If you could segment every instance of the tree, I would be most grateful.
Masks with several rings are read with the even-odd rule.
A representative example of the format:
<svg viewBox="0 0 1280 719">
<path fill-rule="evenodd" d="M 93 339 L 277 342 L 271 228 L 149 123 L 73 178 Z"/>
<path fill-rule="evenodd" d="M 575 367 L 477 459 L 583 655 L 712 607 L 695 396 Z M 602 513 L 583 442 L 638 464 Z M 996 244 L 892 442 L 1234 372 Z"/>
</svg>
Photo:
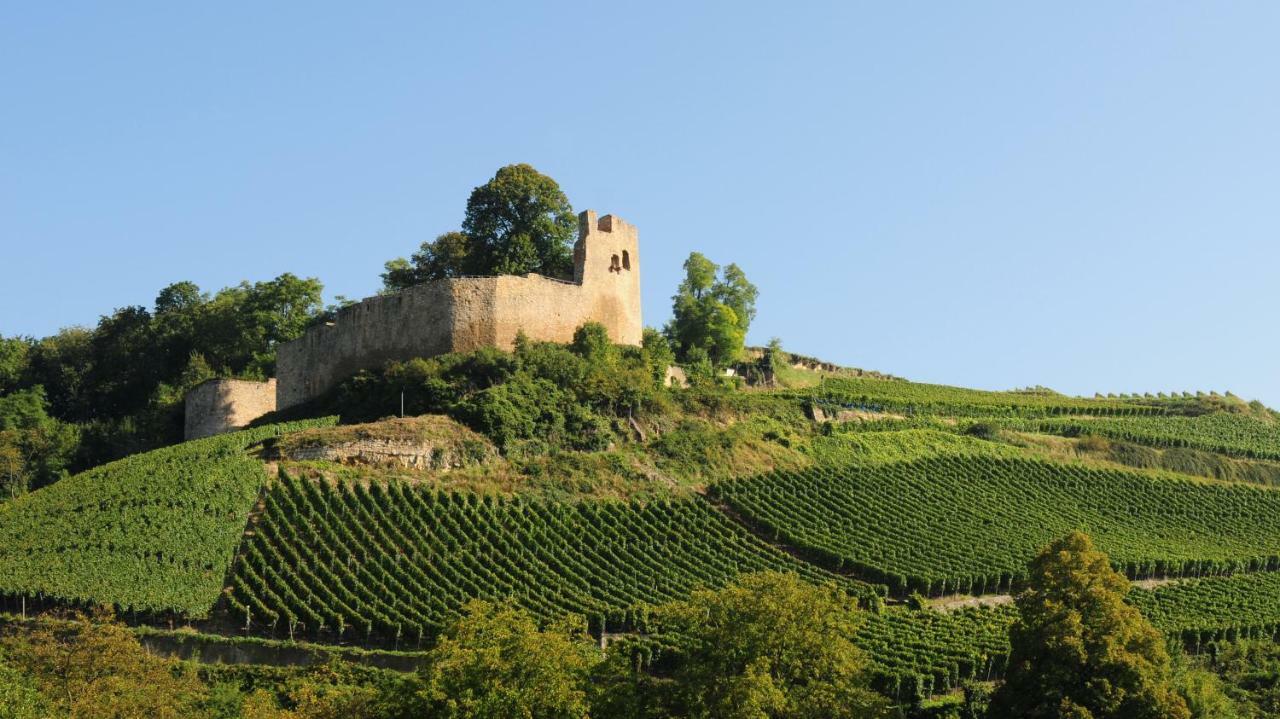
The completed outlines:
<svg viewBox="0 0 1280 719">
<path fill-rule="evenodd" d="M 53 482 L 60 478 L 70 464 L 79 443 L 79 431 L 75 425 L 62 422 L 49 416 L 43 387 L 37 386 L 0 396 L 0 497 L 8 498 Z"/>
<path fill-rule="evenodd" d="M 1016 599 L 1019 616 L 1010 631 L 1011 651 L 1006 680 L 993 697 L 989 716 L 1002 717 L 1097 719 L 1184 719 L 1191 716 L 1186 703 L 1172 685 L 1170 659 L 1162 636 L 1136 609 L 1123 601 L 1130 588 L 1126 578 L 1111 568 L 1107 555 L 1094 549 L 1089 537 L 1077 531 L 1048 545 L 1030 565 L 1028 586 Z"/>
<path fill-rule="evenodd" d="M 52 714 L 78 718 L 129 717 L 149 717 L 153 719 L 175 719 L 202 716 L 200 705 L 204 698 L 204 688 L 191 668 L 180 668 L 177 662 L 156 657 L 144 650 L 127 628 L 111 622 L 109 614 L 99 613 L 90 622 L 77 615 L 72 621 L 43 620 L 23 634 L 6 636 L 3 649 L 12 664 L 34 678 L 34 683 L 53 709 Z"/>
<path fill-rule="evenodd" d="M 695 717 L 797 719 L 880 717 L 886 710 L 884 699 L 869 689 L 866 657 L 851 641 L 861 621 L 856 602 L 835 586 L 813 586 L 789 573 L 761 573 L 742 576 L 735 584 L 718 591 L 698 590 L 687 600 L 660 609 L 661 622 L 682 638 L 681 661 L 673 676 L 684 715 Z"/>
<path fill-rule="evenodd" d="M 48 719 L 51 715 L 49 703 L 40 692 L 33 678 L 0 658 L 0 719 Z"/>
<path fill-rule="evenodd" d="M 250 284 L 246 282 L 219 291 L 205 307 L 196 326 L 198 340 L 193 349 L 201 353 L 218 372 L 231 375 L 264 377 L 274 375 L 276 346 L 299 337 L 322 309 L 322 284 L 315 278 L 300 278 L 290 273 L 285 273 L 272 280 Z"/>
<path fill-rule="evenodd" d="M 6 392 L 17 387 L 26 373 L 28 362 L 28 357 L 32 344 L 30 340 L 20 337 L 6 338 L 0 335 L 0 393 Z"/>
<path fill-rule="evenodd" d="M 552 277 L 567 278 L 572 275 L 572 245 L 577 221 L 568 199 L 554 180 L 525 163 L 501 167 L 490 181 L 476 188 L 468 199 L 462 231 L 470 241 L 468 264 L 471 274 L 515 274 L 536 273 Z"/>
<path fill-rule="evenodd" d="M 469 237 L 461 232 L 454 231 L 442 234 L 432 241 L 422 243 L 419 249 L 409 260 L 398 258 L 385 263 L 382 277 L 385 291 L 397 291 L 423 282 L 460 276 L 467 274 L 472 243 Z"/>
<path fill-rule="evenodd" d="M 696 363 L 705 356 L 715 368 L 728 366 L 740 358 L 748 328 L 755 315 L 755 304 L 758 294 L 757 288 L 749 282 L 740 268 L 731 264 L 720 274 L 720 268 L 700 253 L 693 252 L 684 263 L 685 277 L 673 298 L 673 318 L 664 330 L 675 350 L 677 358 L 686 363 Z"/>
<path fill-rule="evenodd" d="M 464 606 L 464 615 L 448 628 L 429 655 L 422 673 L 427 687 L 422 691 L 433 710 L 429 715 L 453 719 L 507 719 L 513 717 L 548 719 L 577 719 L 589 716 L 585 683 L 588 673 L 600 659 L 599 653 L 586 639 L 582 618 L 569 618 L 540 631 L 529 614 L 511 604 L 496 604 L 475 600 Z"/>
<path fill-rule="evenodd" d="M 488 182 L 474 189 L 467 202 L 462 231 L 447 232 L 421 245 L 409 259 L 398 258 L 385 262 L 382 276 L 385 292 L 395 292 L 423 282 L 467 275 L 536 274 L 565 279 L 572 277 L 572 248 L 577 220 L 568 199 L 555 181 L 526 163 L 501 167 Z"/>
</svg>

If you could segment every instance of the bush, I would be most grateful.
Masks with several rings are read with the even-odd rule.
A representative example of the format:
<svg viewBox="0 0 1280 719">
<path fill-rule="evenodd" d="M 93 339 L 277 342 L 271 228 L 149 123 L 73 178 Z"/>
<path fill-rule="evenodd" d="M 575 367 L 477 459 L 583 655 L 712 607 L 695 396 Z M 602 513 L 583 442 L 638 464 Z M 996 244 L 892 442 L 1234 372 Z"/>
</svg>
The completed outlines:
<svg viewBox="0 0 1280 719">
<path fill-rule="evenodd" d="M 506 455 L 519 448 L 521 454 L 555 448 L 596 451 L 606 449 L 620 439 L 619 421 L 647 411 L 664 412 L 669 402 L 662 380 L 671 350 L 650 331 L 644 348 L 611 345 L 606 329 L 595 322 L 581 326 L 570 345 L 531 341 L 518 335 L 513 353 L 490 348 L 394 363 L 379 371 L 363 371 L 354 375 L 307 411 L 337 413 L 344 422 L 374 421 L 400 412 L 402 394 L 405 414 L 447 414 L 490 438 Z"/>
</svg>

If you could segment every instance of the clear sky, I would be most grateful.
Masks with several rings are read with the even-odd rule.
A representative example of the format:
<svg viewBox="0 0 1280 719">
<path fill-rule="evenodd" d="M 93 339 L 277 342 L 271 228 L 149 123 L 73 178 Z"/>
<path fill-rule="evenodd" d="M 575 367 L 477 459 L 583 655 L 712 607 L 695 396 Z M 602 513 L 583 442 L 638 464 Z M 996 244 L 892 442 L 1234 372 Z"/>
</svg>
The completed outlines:
<svg viewBox="0 0 1280 719">
<path fill-rule="evenodd" d="M 646 323 L 663 324 L 683 259 L 692 249 L 741 266 L 762 291 L 752 343 L 778 336 L 793 351 L 920 380 L 996 389 L 1041 384 L 1069 393 L 1216 389 L 1280 406 L 1280 8 L 1276 2 L 1130 3 L 637 3 L 605 9 L 596 3 L 134 3 L 10 2 L 0 7 L 0 333 L 40 336 L 130 304 L 150 305 L 158 288 L 189 279 L 207 290 L 290 272 L 323 280 L 327 297 L 372 295 L 384 261 L 460 224 L 467 194 L 503 164 L 527 161 L 559 181 L 576 208 L 615 213 L 640 226 Z"/>
</svg>

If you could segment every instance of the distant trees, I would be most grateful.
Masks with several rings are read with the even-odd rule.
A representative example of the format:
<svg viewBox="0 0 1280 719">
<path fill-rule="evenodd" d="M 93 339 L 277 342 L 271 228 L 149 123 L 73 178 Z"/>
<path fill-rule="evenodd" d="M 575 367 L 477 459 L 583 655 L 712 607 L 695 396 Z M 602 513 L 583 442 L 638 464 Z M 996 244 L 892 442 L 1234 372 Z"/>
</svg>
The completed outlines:
<svg viewBox="0 0 1280 719">
<path fill-rule="evenodd" d="M 535 273 L 558 278 L 572 277 L 572 248 L 577 220 L 568 199 L 555 181 L 526 163 L 501 167 L 488 182 L 474 189 L 468 200 L 461 231 L 447 232 L 423 244 L 409 259 L 399 258 L 387 262 L 382 276 L 385 290 L 396 291 L 422 282 L 464 275 L 486 275 Z"/>
<path fill-rule="evenodd" d="M 700 253 L 693 252 L 684 263 L 685 276 L 673 298 L 673 317 L 666 327 L 665 332 L 679 360 L 688 364 L 708 363 L 715 368 L 728 366 L 740 358 L 748 329 L 756 314 L 755 305 L 759 292 L 735 263 L 722 269 Z"/>
<path fill-rule="evenodd" d="M 0 338 L 0 404 L 42 405 L 45 419 L 36 421 L 28 411 L 20 424 L 0 418 L 0 479 L 12 486 L 44 484 L 69 465 L 84 466 L 181 439 L 181 401 L 187 389 L 215 375 L 263 378 L 274 374 L 275 347 L 300 335 L 321 312 L 321 282 L 285 273 L 271 280 L 228 287 L 209 297 L 192 282 L 178 282 L 161 289 L 151 310 L 138 305 L 120 308 L 102 317 L 94 329 L 71 327 L 43 339 Z M 78 428 L 67 428 L 58 423 L 74 423 Z"/>
<path fill-rule="evenodd" d="M 6 499 L 53 482 L 60 478 L 71 464 L 79 443 L 79 427 L 48 416 L 44 388 L 38 385 L 30 388 L 0 395 L 0 499 Z"/>
<path fill-rule="evenodd" d="M 1126 578 L 1111 568 L 1107 555 L 1094 549 L 1090 538 L 1078 531 L 1048 545 L 1030 565 L 1027 589 L 1016 598 L 1019 617 L 1010 631 L 1011 653 L 1005 682 L 993 697 L 989 716 L 1058 719 L 1175 719 L 1192 717 L 1187 704 L 1172 682 L 1171 661 L 1162 635 L 1135 608 L 1123 601 L 1130 588 Z"/>
</svg>

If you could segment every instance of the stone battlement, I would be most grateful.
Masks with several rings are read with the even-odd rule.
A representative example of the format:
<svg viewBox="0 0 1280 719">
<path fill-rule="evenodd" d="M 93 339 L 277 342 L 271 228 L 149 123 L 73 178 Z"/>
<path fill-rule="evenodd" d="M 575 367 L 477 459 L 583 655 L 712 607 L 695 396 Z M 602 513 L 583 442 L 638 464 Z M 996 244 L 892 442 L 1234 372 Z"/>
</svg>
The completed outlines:
<svg viewBox="0 0 1280 719">
<path fill-rule="evenodd" d="M 589 210 L 579 214 L 579 237 L 574 247 L 574 280 L 566 281 L 533 274 L 451 278 L 424 283 L 393 294 L 371 297 L 338 311 L 333 321 L 308 329 L 302 337 L 277 347 L 277 378 L 267 383 L 215 380 L 193 389 L 186 399 L 186 433 L 188 439 L 241 428 L 266 412 L 290 407 L 315 398 L 359 370 L 379 368 L 389 362 L 490 347 L 510 350 L 519 332 L 536 341 L 570 342 L 576 328 L 589 321 L 602 323 L 615 343 L 640 345 L 643 331 L 640 299 L 638 233 L 636 227 L 611 214 L 601 217 Z"/>
<path fill-rule="evenodd" d="M 300 338 L 277 348 L 277 404 L 280 410 L 313 399 L 358 370 L 378 368 L 390 362 L 492 346 L 510 350 L 519 331 L 534 340 L 568 342 L 581 324 L 591 321 L 602 323 L 615 343 L 639 345 L 642 337 L 639 276 L 638 231 L 634 226 L 614 216 L 587 211 L 579 214 L 579 237 L 574 248 L 574 280 L 570 282 L 536 275 L 454 278 L 429 282 L 389 295 L 373 297 L 340 310 L 331 324 L 311 328 Z"/>
</svg>

